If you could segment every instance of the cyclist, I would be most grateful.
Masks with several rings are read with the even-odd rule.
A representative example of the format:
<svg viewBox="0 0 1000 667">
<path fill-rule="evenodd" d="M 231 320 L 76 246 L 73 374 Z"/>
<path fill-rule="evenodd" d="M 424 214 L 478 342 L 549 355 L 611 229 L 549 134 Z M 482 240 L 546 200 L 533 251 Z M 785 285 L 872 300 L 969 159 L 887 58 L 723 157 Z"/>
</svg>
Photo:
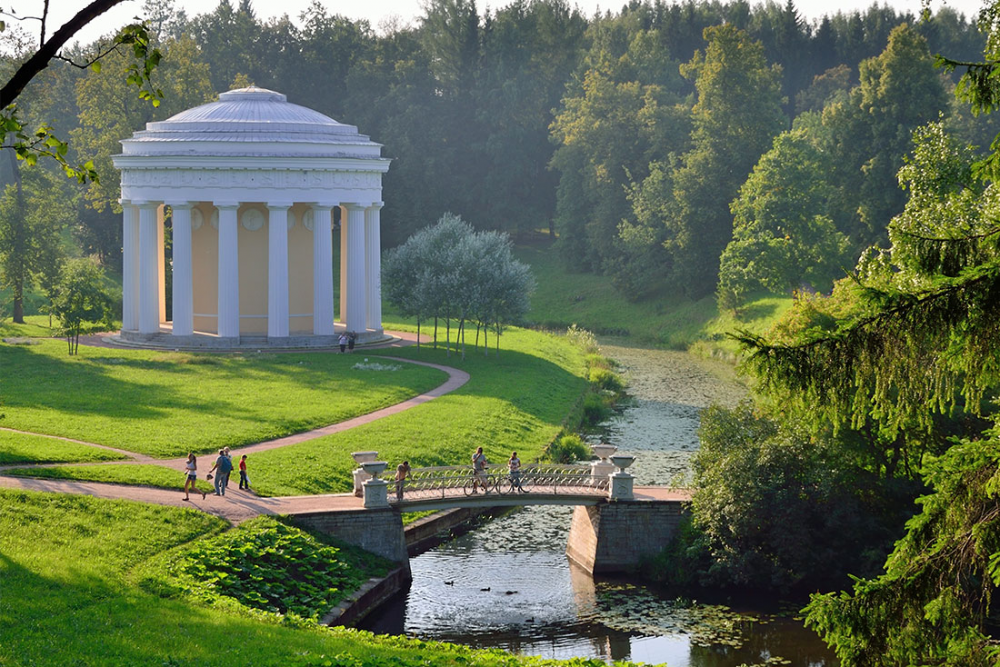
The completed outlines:
<svg viewBox="0 0 1000 667">
<path fill-rule="evenodd" d="M 520 493 L 524 493 L 525 492 L 521 485 L 520 475 L 521 463 L 517 455 L 516 451 L 513 451 L 508 461 L 509 475 L 512 487 Z"/>
<path fill-rule="evenodd" d="M 487 484 L 486 469 L 488 462 L 483 451 L 481 445 L 472 456 L 473 471 L 474 477 L 472 491 L 473 494 L 478 493 L 477 486 L 481 486 L 485 493 L 489 493 Z"/>
</svg>

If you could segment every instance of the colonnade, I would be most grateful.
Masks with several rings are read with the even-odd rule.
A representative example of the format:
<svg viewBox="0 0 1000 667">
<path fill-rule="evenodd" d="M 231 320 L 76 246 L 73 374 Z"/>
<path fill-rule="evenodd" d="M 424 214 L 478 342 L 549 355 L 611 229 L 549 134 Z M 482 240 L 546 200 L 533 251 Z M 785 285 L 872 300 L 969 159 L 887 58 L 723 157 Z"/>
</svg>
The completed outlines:
<svg viewBox="0 0 1000 667">
<path fill-rule="evenodd" d="M 194 293 L 200 287 L 194 283 L 194 248 L 192 242 L 192 211 L 200 202 L 123 201 L 123 330 L 149 335 L 159 333 L 161 323 L 165 321 L 164 240 L 162 206 L 171 207 L 173 240 L 172 291 L 172 336 L 192 336 L 195 332 Z M 380 203 L 373 204 L 312 202 L 302 215 L 304 225 L 312 214 L 312 335 L 334 335 L 334 300 L 331 214 L 334 207 L 341 207 L 341 321 L 349 332 L 381 331 L 380 254 Z M 281 339 L 299 332 L 290 331 L 289 230 L 295 221 L 292 202 L 267 202 L 267 337 Z M 240 263 L 238 235 L 240 201 L 212 201 L 218 213 L 217 336 L 224 338 L 240 337 Z"/>
</svg>

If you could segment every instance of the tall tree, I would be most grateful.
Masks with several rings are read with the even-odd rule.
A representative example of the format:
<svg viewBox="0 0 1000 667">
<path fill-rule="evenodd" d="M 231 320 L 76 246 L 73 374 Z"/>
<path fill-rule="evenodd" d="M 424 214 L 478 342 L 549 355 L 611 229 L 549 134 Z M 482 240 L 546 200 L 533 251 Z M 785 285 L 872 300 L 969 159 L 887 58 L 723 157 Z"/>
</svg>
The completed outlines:
<svg viewBox="0 0 1000 667">
<path fill-rule="evenodd" d="M 728 207 L 756 161 L 788 122 L 781 110 L 781 68 L 767 65 L 761 44 L 730 24 L 705 29 L 708 46 L 704 54 L 699 53 L 680 71 L 695 81 L 699 99 L 692 110 L 694 126 L 692 137 L 693 147 L 683 158 L 683 164 L 673 175 L 675 213 L 665 221 L 668 231 L 667 244 L 673 255 L 676 276 L 685 291 L 695 299 L 713 292 L 717 281 L 720 254 L 732 237 L 732 216 Z"/>
</svg>

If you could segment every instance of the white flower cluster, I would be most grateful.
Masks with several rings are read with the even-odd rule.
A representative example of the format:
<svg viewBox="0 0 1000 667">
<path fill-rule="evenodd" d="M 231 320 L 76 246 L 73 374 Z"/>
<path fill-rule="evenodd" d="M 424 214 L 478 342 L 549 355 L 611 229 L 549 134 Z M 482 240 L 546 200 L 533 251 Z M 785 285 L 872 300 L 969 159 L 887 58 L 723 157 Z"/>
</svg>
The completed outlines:
<svg viewBox="0 0 1000 667">
<path fill-rule="evenodd" d="M 385 371 L 397 371 L 401 369 L 400 365 L 383 364 L 376 362 L 369 362 L 367 358 L 363 363 L 356 363 L 352 368 L 356 370 Z"/>
</svg>

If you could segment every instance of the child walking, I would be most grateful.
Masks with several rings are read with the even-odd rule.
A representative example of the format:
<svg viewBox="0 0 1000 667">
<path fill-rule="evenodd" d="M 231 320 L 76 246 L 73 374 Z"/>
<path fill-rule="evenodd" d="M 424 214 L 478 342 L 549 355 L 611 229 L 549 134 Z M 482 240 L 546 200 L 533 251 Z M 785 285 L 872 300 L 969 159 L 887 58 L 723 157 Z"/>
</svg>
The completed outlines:
<svg viewBox="0 0 1000 667">
<path fill-rule="evenodd" d="M 239 489 L 243 489 L 250 490 L 250 485 L 246 470 L 246 463 L 247 455 L 243 454 L 239 463 L 239 472 L 240 478 Z"/>
</svg>

